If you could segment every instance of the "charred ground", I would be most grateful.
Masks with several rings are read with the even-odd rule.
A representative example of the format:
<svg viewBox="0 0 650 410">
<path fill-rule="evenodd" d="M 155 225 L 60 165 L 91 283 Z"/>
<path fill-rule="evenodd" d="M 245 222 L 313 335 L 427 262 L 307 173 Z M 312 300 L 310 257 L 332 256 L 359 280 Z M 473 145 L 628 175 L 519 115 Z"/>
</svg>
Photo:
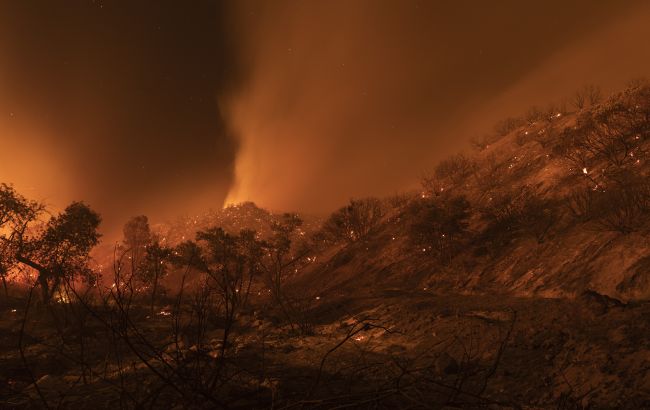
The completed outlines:
<svg viewBox="0 0 650 410">
<path fill-rule="evenodd" d="M 125 226 L 123 242 L 93 263 L 89 251 L 97 242 L 98 215 L 81 202 L 48 219 L 41 218 L 43 207 L 2 186 L 2 274 L 7 283 L 0 319 L 2 405 L 11 408 L 63 407 L 198 408 L 641 408 L 650 407 L 650 303 L 650 279 L 647 260 L 650 205 L 648 150 L 650 143 L 650 86 L 640 82 L 604 100 L 595 86 L 578 91 L 569 105 L 558 104 L 501 122 L 491 134 L 475 140 L 475 154 L 460 154 L 442 162 L 424 179 L 422 192 L 354 200 L 325 219 L 268 212 L 249 203 L 152 227 L 145 216 L 135 217 Z"/>
</svg>

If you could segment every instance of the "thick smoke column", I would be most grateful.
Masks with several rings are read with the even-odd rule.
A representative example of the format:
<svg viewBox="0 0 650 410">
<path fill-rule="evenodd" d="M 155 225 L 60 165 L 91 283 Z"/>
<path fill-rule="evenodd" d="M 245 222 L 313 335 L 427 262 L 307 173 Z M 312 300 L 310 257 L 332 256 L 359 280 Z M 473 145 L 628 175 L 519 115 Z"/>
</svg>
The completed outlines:
<svg viewBox="0 0 650 410">
<path fill-rule="evenodd" d="M 225 201 L 253 200 L 275 210 L 328 212 L 353 196 L 390 194 L 417 186 L 419 175 L 505 115 L 523 113 L 531 104 L 546 104 L 589 82 L 618 87 L 627 79 L 647 72 L 648 7 L 642 2 L 544 1 L 457 2 L 405 1 L 301 1 L 165 2 L 33 1 L 0 2 L 0 182 L 12 182 L 26 195 L 61 210 L 70 200 L 84 200 L 104 216 L 103 232 L 120 233 L 122 224 L 132 215 L 147 214 L 152 221 L 222 206 Z"/>
<path fill-rule="evenodd" d="M 236 163 L 236 181 L 228 197 L 229 202 L 252 200 L 270 208 L 328 211 L 354 196 L 389 194 L 416 186 L 420 174 L 453 151 L 463 149 L 474 133 L 487 131 L 505 115 L 521 114 L 534 103 L 543 105 L 571 93 L 585 81 L 596 82 L 604 78 L 626 79 L 639 74 L 610 62 L 607 74 L 579 64 L 618 50 L 619 45 L 609 41 L 604 48 L 593 47 L 603 28 L 616 25 L 637 7 L 631 2 L 625 4 L 582 2 L 467 2 L 331 2 L 273 2 L 270 7 L 247 3 L 235 9 L 243 65 L 250 68 L 247 84 L 224 104 L 232 126 L 242 141 Z M 565 57 L 584 45 L 587 51 L 569 66 Z M 535 76 L 538 86 L 530 87 L 529 80 Z M 545 74 L 554 74 L 554 78 L 545 79 Z M 553 72 L 556 64 L 563 72 Z"/>
</svg>

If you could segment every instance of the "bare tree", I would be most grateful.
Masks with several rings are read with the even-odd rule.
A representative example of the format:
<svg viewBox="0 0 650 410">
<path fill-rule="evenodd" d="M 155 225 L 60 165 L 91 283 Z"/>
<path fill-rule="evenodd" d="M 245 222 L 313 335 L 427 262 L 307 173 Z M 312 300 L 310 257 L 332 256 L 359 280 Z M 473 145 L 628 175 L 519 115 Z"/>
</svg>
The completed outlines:
<svg viewBox="0 0 650 410">
<path fill-rule="evenodd" d="M 584 108 L 589 105 L 590 106 L 596 105 L 598 103 L 602 100 L 602 94 L 600 88 L 595 85 L 591 84 L 583 87 L 575 92 L 572 102 L 576 109 L 580 110 Z"/>
<path fill-rule="evenodd" d="M 442 180 L 447 180 L 456 185 L 460 184 L 464 180 L 475 172 L 478 167 L 476 161 L 473 160 L 461 153 L 450 157 L 440 162 L 436 167 L 434 171 L 435 177 Z"/>
</svg>

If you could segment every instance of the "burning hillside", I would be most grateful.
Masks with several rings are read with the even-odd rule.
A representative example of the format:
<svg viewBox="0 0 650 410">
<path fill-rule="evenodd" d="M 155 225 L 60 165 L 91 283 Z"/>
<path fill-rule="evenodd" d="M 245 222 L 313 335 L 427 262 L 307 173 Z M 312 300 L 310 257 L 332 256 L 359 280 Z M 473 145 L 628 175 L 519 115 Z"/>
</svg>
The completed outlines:
<svg viewBox="0 0 650 410">
<path fill-rule="evenodd" d="M 441 162 L 432 174 L 423 178 L 423 191 L 387 208 L 386 215 L 364 236 L 344 247 L 304 281 L 309 282 L 322 280 L 325 287 L 343 280 L 351 287 L 383 283 L 408 283 L 419 288 L 442 289 L 481 293 L 496 291 L 528 296 L 577 296 L 588 289 L 626 300 L 650 296 L 650 281 L 646 273 L 650 208 L 649 164 L 647 155 L 650 144 L 650 88 L 645 85 L 629 88 L 604 100 L 593 94 L 591 103 L 578 101 L 579 109 L 570 111 L 567 106 L 552 106 L 546 111 L 533 109 L 526 116 L 502 122 L 495 133 L 475 143 L 476 155 L 459 154 Z M 580 91 L 576 98 L 588 100 L 588 92 Z"/>
<path fill-rule="evenodd" d="M 356 198 L 324 219 L 272 213 L 249 202 L 151 227 L 145 215 L 133 217 L 124 225 L 122 240 L 100 266 L 89 254 L 98 243 L 100 216 L 83 202 L 74 202 L 62 212 L 48 216 L 42 204 L 27 199 L 8 184 L 0 188 L 2 271 L 5 287 L 0 326 L 5 329 L 2 383 L 5 407 L 60 406 L 87 408 L 100 399 L 109 406 L 183 408 L 338 408 L 427 408 L 431 405 L 467 408 L 526 408 L 647 407 L 650 390 L 648 344 L 650 283 L 647 258 L 650 227 L 650 195 L 648 153 L 650 145 L 650 84 L 637 84 L 604 100 L 594 87 L 577 92 L 573 108 L 556 105 L 499 123 L 494 133 L 474 142 L 475 154 L 458 154 L 440 162 L 431 174 L 423 178 L 421 191 L 384 198 Z M 11 283 L 17 273 L 22 286 Z"/>
<path fill-rule="evenodd" d="M 237 204 L 230 205 L 218 210 L 212 210 L 200 215 L 180 217 L 170 222 L 153 225 L 151 229 L 163 238 L 167 243 L 176 244 L 188 239 L 193 239 L 197 232 L 217 225 L 230 234 L 237 234 L 242 230 L 254 230 L 260 238 L 267 238 L 271 233 L 271 225 L 278 220 L 281 215 L 272 213 L 267 210 L 260 208 L 250 201 Z M 307 215 L 301 215 L 304 222 L 300 230 L 304 233 L 312 233 L 320 227 L 321 219 Z"/>
</svg>

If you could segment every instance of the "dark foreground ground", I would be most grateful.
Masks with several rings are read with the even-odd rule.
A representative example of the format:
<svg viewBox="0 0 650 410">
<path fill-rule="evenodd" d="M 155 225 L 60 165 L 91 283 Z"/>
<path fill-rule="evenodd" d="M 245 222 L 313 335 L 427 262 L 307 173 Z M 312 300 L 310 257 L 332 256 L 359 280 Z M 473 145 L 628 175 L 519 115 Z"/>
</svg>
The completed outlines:
<svg viewBox="0 0 650 410">
<path fill-rule="evenodd" d="M 259 305 L 238 317 L 223 347 L 224 325 L 220 318 L 190 319 L 193 303 L 177 311 L 171 306 L 156 309 L 154 315 L 145 305 L 132 307 L 129 320 L 99 308 L 94 314 L 77 305 L 31 308 L 25 319 L 25 301 L 17 298 L 2 301 L 0 317 L 0 408 L 263 408 L 544 408 L 567 409 L 592 408 L 650 408 L 650 304 L 622 304 L 596 294 L 586 294 L 576 300 L 515 298 L 506 296 L 437 295 L 427 290 L 408 292 L 389 289 L 352 295 L 338 294 L 322 295 L 304 310 L 303 322 L 313 325 L 313 335 L 305 335 L 285 324 L 275 310 Z"/>
</svg>

